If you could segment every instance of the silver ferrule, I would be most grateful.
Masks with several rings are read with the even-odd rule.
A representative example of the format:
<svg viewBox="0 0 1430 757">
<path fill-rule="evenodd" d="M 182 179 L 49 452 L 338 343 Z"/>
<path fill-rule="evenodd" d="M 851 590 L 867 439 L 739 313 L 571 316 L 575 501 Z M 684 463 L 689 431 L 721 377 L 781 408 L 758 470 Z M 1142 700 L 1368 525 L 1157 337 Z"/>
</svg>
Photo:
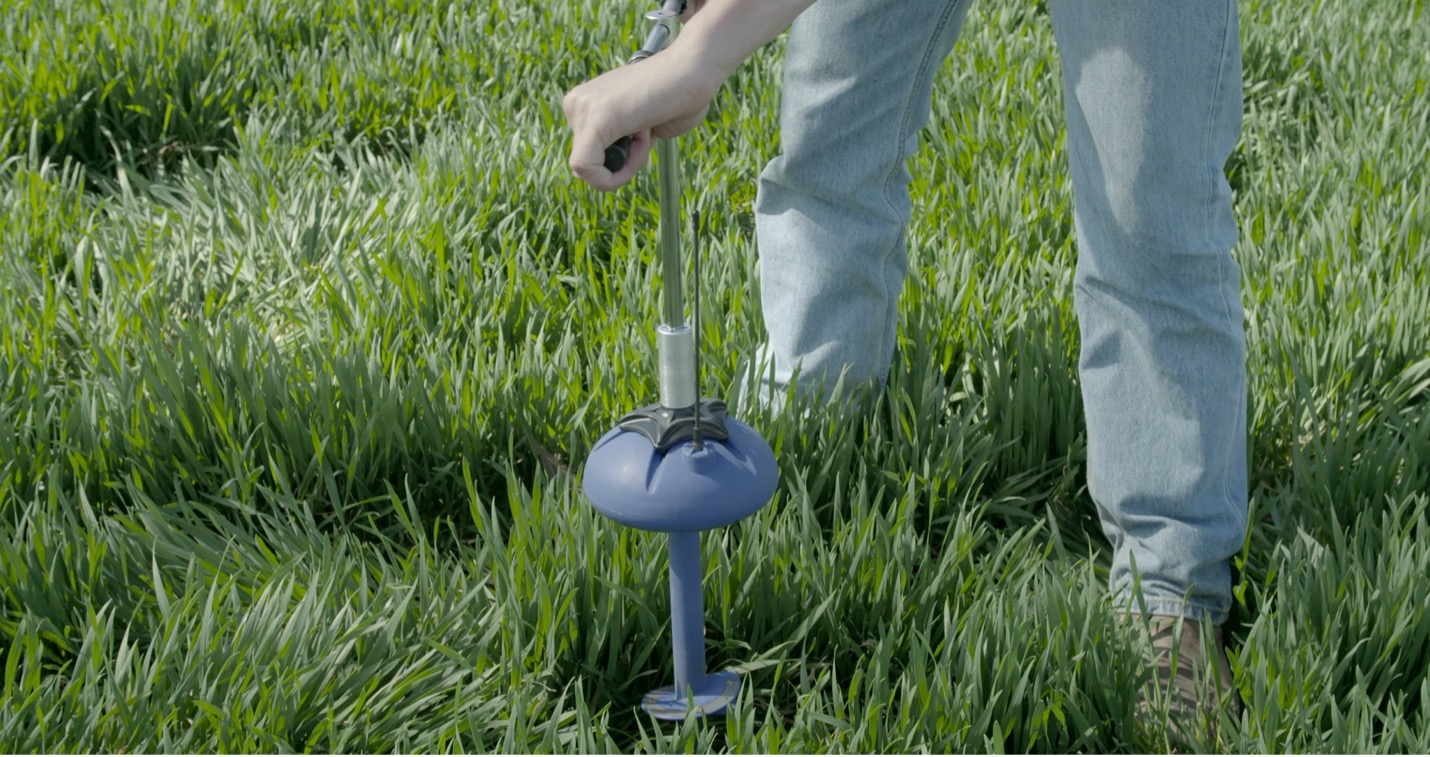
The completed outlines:
<svg viewBox="0 0 1430 757">
<path fill-rule="evenodd" d="M 646 19 L 655 22 L 646 39 L 641 49 L 632 57 L 633 61 L 643 59 L 663 49 L 669 41 L 672 31 L 669 21 L 660 10 L 647 14 Z"/>
<path fill-rule="evenodd" d="M 642 47 L 632 56 L 629 62 L 637 62 L 660 52 L 670 41 L 674 34 L 674 27 L 685 6 L 684 0 L 666 0 L 659 8 L 645 14 L 645 18 L 653 24 Z"/>
<path fill-rule="evenodd" d="M 693 333 L 688 326 L 675 327 L 660 325 L 657 329 L 657 341 L 659 372 L 659 390 L 661 406 L 671 409 L 681 409 L 694 406 L 697 402 L 695 372 L 695 351 Z"/>
</svg>

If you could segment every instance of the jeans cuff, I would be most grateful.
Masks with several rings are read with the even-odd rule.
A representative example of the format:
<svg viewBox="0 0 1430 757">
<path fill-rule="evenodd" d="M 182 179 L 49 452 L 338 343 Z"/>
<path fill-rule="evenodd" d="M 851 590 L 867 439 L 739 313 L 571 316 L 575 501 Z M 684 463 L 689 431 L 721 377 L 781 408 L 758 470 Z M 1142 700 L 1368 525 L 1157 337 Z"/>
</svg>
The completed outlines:
<svg viewBox="0 0 1430 757">
<path fill-rule="evenodd" d="M 1114 608 L 1136 614 L 1182 617 L 1202 623 L 1217 625 L 1225 623 L 1228 617 L 1227 611 L 1188 601 L 1181 596 L 1138 595 L 1126 592 L 1113 597 Z"/>
</svg>

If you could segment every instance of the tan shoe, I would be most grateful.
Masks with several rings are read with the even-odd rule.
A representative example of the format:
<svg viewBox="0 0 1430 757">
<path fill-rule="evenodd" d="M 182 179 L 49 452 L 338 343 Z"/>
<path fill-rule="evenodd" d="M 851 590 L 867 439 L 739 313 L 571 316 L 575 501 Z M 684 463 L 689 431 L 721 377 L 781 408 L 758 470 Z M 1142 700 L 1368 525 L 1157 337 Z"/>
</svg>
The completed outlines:
<svg viewBox="0 0 1430 757">
<path fill-rule="evenodd" d="M 1203 729 L 1213 744 L 1217 743 L 1217 724 L 1224 709 L 1234 717 L 1239 717 L 1240 704 L 1233 682 L 1220 628 L 1180 617 L 1155 615 L 1146 617 L 1133 615 L 1128 619 L 1140 626 L 1145 625 L 1150 638 L 1150 658 L 1151 678 L 1140 694 L 1137 709 L 1139 721 L 1155 734 L 1160 723 L 1166 734 L 1181 742 L 1193 741 L 1197 731 Z"/>
</svg>

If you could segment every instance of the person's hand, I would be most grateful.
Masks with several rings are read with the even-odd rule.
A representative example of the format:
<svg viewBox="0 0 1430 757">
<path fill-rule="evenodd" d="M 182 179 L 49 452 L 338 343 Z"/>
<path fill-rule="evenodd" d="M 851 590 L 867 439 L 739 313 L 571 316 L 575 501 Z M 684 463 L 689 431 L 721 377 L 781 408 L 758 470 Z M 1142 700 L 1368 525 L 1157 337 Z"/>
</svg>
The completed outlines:
<svg viewBox="0 0 1430 757">
<path fill-rule="evenodd" d="M 672 48 L 639 62 L 610 71 L 571 90 L 563 99 L 563 109 L 572 132 L 572 143 L 568 166 L 576 176 L 597 190 L 611 191 L 625 184 L 648 162 L 653 138 L 670 138 L 691 130 L 703 120 L 719 82 L 711 83 L 688 65 L 678 51 Z M 625 136 L 632 136 L 632 141 L 625 166 L 613 173 L 604 166 L 605 148 Z"/>
<path fill-rule="evenodd" d="M 624 184 L 648 161 L 652 138 L 670 138 L 690 130 L 703 120 L 716 90 L 746 57 L 773 38 L 814 0 L 689 0 L 684 16 L 692 21 L 665 50 L 642 61 L 610 71 L 569 91 L 562 105 L 573 134 L 569 166 L 578 177 L 597 190 L 610 191 Z M 605 149 L 627 135 L 633 137 L 625 167 L 613 173 L 604 167 Z"/>
</svg>

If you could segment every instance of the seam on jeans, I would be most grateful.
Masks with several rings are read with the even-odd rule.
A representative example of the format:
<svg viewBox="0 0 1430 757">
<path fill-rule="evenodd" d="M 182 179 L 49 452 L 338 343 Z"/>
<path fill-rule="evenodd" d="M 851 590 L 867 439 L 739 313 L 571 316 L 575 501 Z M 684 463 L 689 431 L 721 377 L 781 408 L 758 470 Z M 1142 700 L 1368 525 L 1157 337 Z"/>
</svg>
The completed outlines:
<svg viewBox="0 0 1430 757">
<path fill-rule="evenodd" d="M 934 25 L 914 77 L 913 85 L 905 103 L 899 125 L 897 139 L 893 142 L 895 155 L 884 182 L 883 197 L 890 211 L 897 217 L 898 213 L 890 196 L 894 179 L 909 158 L 902 156 L 903 146 L 907 138 L 906 133 L 914 111 L 916 94 L 923 89 L 920 85 L 925 76 L 931 78 L 935 75 L 929 70 L 937 43 L 957 8 L 972 0 L 952 0 L 944 5 L 943 11 Z M 897 289 L 885 310 L 883 327 L 880 331 L 879 355 L 892 355 L 893 344 L 885 345 L 883 341 L 889 339 L 889 320 L 897 320 Z M 907 235 L 907 220 L 892 245 L 881 257 L 881 278 L 885 293 L 890 291 L 887 268 L 891 257 L 904 245 Z"/>
<path fill-rule="evenodd" d="M 1228 0 L 1224 5 L 1225 12 L 1222 43 L 1218 58 L 1218 68 L 1214 82 L 1209 110 L 1211 114 L 1204 139 L 1204 155 L 1211 155 L 1220 115 L 1220 100 L 1226 77 L 1226 63 L 1234 27 L 1232 20 L 1235 8 L 1232 0 Z M 1224 468 L 1223 495 L 1226 508 L 1225 515 L 1235 521 L 1233 514 L 1236 508 L 1235 499 L 1231 490 L 1232 472 L 1235 465 L 1245 465 L 1245 459 L 1232 462 Z M 1215 189 L 1219 178 L 1224 181 L 1224 166 L 1207 165 L 1207 185 Z M 1204 238 L 1211 239 L 1213 230 L 1213 218 L 1217 208 L 1209 203 L 1204 212 Z M 1226 327 L 1230 330 L 1233 324 L 1231 309 L 1223 285 L 1221 296 Z M 1226 257 L 1232 253 L 1228 250 L 1216 256 L 1220 281 L 1226 281 Z M 1239 402 L 1245 404 L 1244 389 Z M 1232 449 L 1238 448 L 1233 439 Z M 1238 415 L 1245 414 L 1243 409 L 1238 411 Z M 1235 220 L 1233 210 L 1233 225 Z"/>
</svg>

